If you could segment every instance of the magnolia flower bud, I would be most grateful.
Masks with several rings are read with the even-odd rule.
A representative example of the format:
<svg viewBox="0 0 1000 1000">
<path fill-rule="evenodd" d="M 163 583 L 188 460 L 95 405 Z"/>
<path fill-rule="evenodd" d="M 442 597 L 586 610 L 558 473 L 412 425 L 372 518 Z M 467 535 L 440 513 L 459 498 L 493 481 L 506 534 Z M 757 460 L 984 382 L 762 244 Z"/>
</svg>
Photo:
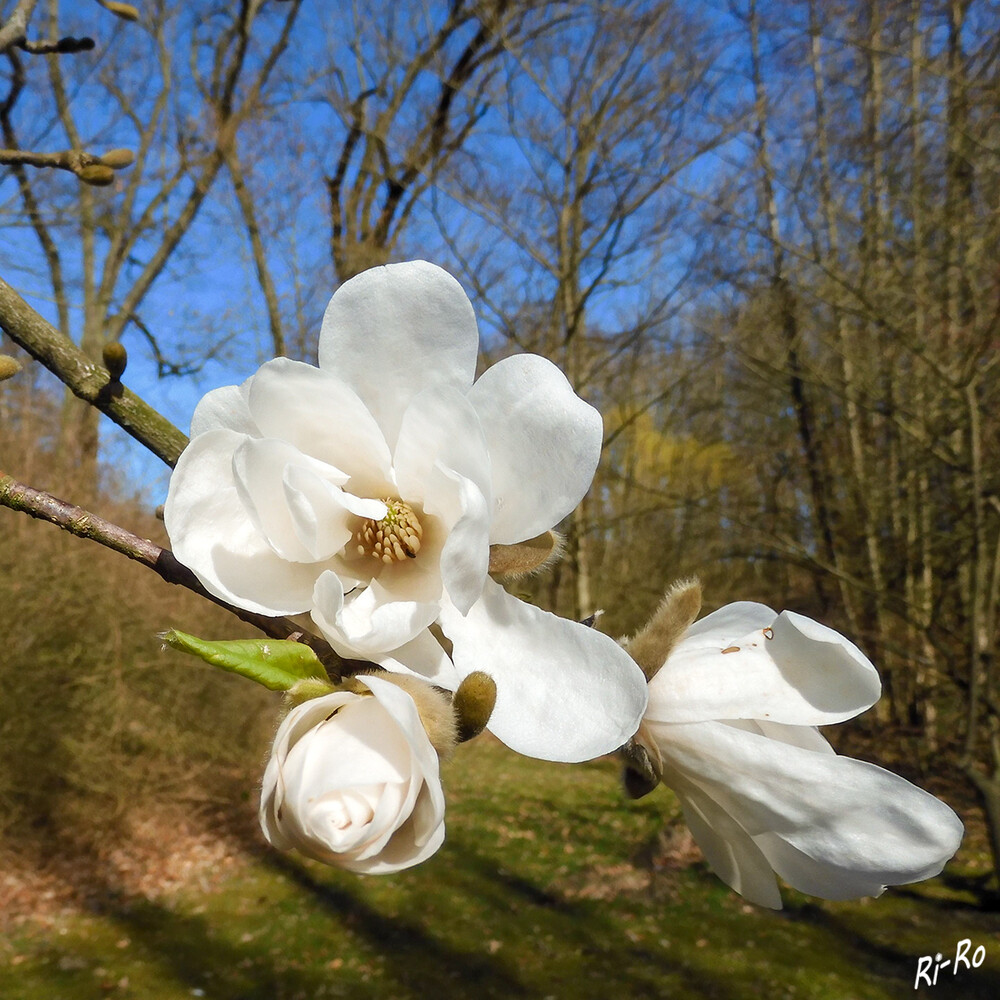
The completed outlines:
<svg viewBox="0 0 1000 1000">
<path fill-rule="evenodd" d="M 134 154 L 130 149 L 124 148 L 116 148 L 101 155 L 100 162 L 105 165 L 114 169 L 119 169 L 131 166 L 134 161 Z"/>
<path fill-rule="evenodd" d="M 11 378 L 20 372 L 22 366 L 15 358 L 5 355 L 0 355 L 0 382 Z"/>
<path fill-rule="evenodd" d="M 114 172 L 112 168 L 99 163 L 95 163 L 81 168 L 76 172 L 79 179 L 83 182 L 93 186 L 107 186 L 113 183 L 114 179 Z"/>
<path fill-rule="evenodd" d="M 138 21 L 139 15 L 137 8 L 130 4 L 122 2 L 118 0 L 98 0 L 98 3 L 107 10 L 120 18 L 132 22 Z"/>
<path fill-rule="evenodd" d="M 280 725 L 263 778 L 259 818 L 266 839 L 279 850 L 295 849 L 314 860 L 360 873 L 390 873 L 411 867 L 429 858 L 444 840 L 444 798 L 440 783 L 438 758 L 424 730 L 416 704 L 404 689 L 377 676 L 355 677 L 353 686 L 370 693 L 340 690 L 294 707 Z"/>
<path fill-rule="evenodd" d="M 495 681 L 487 674 L 481 671 L 474 671 L 463 679 L 453 697 L 454 714 L 458 725 L 458 738 L 461 743 L 474 737 L 483 731 L 488 723 L 496 701 L 497 689 Z"/>
<path fill-rule="evenodd" d="M 126 368 L 127 364 L 127 352 L 123 345 L 117 341 L 106 343 L 102 350 L 102 358 L 112 380 L 119 381 Z"/>
</svg>

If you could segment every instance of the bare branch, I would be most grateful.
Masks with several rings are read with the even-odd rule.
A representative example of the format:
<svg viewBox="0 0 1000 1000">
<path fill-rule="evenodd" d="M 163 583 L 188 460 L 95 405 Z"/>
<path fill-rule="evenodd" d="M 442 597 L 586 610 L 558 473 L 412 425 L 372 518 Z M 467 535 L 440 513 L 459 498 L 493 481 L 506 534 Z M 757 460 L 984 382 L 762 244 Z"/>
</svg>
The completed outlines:
<svg viewBox="0 0 1000 1000">
<path fill-rule="evenodd" d="M 287 618 L 262 616 L 236 608 L 207 592 L 192 572 L 175 558 L 171 551 L 120 526 L 69 502 L 21 483 L 0 470 L 0 505 L 55 525 L 78 537 L 94 541 L 151 569 L 168 583 L 181 586 L 222 607 L 276 639 L 293 638 L 311 647 L 334 677 L 351 672 L 357 661 L 343 661 L 323 639 L 302 631 L 301 626 Z"/>
</svg>

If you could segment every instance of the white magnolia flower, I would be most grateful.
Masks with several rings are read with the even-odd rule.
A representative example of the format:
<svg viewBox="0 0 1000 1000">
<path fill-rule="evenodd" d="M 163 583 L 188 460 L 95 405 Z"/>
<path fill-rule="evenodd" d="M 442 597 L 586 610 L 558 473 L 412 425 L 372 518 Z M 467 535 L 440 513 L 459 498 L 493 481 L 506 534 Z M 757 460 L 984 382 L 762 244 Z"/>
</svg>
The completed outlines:
<svg viewBox="0 0 1000 1000">
<path fill-rule="evenodd" d="M 411 671 L 451 690 L 473 669 L 492 675 L 499 692 L 489 728 L 512 748 L 533 756 L 572 762 L 614 750 L 635 731 L 646 703 L 642 673 L 611 638 L 518 601 L 488 577 L 489 546 L 529 540 L 555 525 L 577 505 L 589 487 L 602 448 L 602 422 L 596 410 L 577 397 L 559 369 L 541 357 L 523 354 L 502 360 L 473 382 L 479 339 L 472 306 L 454 277 L 424 261 L 372 268 L 338 289 L 326 310 L 319 345 L 319 368 L 282 358 L 267 363 L 242 385 L 219 388 L 202 399 L 192 418 L 192 439 L 172 475 L 164 518 L 176 554 L 213 594 L 237 606 L 267 615 L 309 613 L 315 625 L 342 656 L 372 660 L 391 670 Z M 450 658 L 428 628 L 436 622 L 453 647 Z"/>
<path fill-rule="evenodd" d="M 361 873 L 392 873 L 418 864 L 430 857 L 443 843 L 445 803 L 439 777 L 439 763 L 411 696 L 389 681 L 369 676 L 356 678 L 370 688 L 371 695 L 339 691 L 305 702 L 292 710 L 279 727 L 263 779 L 259 815 L 261 827 L 268 841 L 279 850 L 295 849 L 312 859 Z"/>
<path fill-rule="evenodd" d="M 754 903 L 780 909 L 781 901 L 774 873 L 801 892 L 836 900 L 879 895 L 887 885 L 908 883 L 937 875 L 958 848 L 964 830 L 960 819 L 944 803 L 898 776 L 872 764 L 837 755 L 815 727 L 844 721 L 869 708 L 880 696 L 880 682 L 874 667 L 854 644 L 826 626 L 786 610 L 779 615 L 761 604 L 736 602 L 692 624 L 649 685 L 649 705 L 642 729 L 662 758 L 663 781 L 678 794 L 689 827 L 713 869 L 729 885 Z"/>
</svg>

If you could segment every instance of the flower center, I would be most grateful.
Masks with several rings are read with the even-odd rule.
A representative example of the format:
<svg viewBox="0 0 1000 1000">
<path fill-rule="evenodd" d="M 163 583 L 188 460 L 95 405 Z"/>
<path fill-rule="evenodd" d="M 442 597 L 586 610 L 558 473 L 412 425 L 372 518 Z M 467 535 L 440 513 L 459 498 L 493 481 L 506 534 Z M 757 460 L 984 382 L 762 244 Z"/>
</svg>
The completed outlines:
<svg viewBox="0 0 1000 1000">
<path fill-rule="evenodd" d="M 412 508 L 403 500 L 383 499 L 388 509 L 382 520 L 365 519 L 356 535 L 358 555 L 369 555 L 387 564 L 415 557 L 420 549 L 423 530 L 419 520 Z"/>
</svg>

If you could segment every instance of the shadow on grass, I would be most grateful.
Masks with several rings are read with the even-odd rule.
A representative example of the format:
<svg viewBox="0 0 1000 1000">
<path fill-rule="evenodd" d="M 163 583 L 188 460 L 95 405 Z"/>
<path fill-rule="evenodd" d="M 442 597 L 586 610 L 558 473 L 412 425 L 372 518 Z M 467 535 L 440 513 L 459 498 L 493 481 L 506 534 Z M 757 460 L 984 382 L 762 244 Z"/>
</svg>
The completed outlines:
<svg viewBox="0 0 1000 1000">
<path fill-rule="evenodd" d="M 463 914 L 441 919 L 431 914 L 425 919 L 386 918 L 352 891 L 320 879 L 291 858 L 270 854 L 262 859 L 365 938 L 386 957 L 385 971 L 406 993 L 389 990 L 391 997 L 449 997 L 506 998 L 542 996 L 584 998 L 628 997 L 632 1000 L 683 997 L 737 1000 L 739 987 L 640 944 L 614 916 L 605 915 L 599 905 L 566 901 L 452 839 L 435 875 L 435 896 L 449 894 L 468 902 Z M 491 936 L 502 939 L 503 954 L 486 955 L 469 947 L 485 948 Z M 472 937 L 476 945 L 461 947 L 444 939 L 457 933 Z"/>
<path fill-rule="evenodd" d="M 969 969 L 963 966 L 954 972 L 952 966 L 958 941 L 968 937 L 973 941 L 969 956 L 978 944 L 986 947 L 988 959 L 991 944 L 996 938 L 998 927 L 970 926 L 971 921 L 965 919 L 960 923 L 940 923 L 936 925 L 934 941 L 926 950 L 952 962 L 940 969 L 936 982 L 930 988 L 924 979 L 919 987 L 925 990 L 932 988 L 934 1000 L 993 1000 L 1000 995 L 1000 970 L 995 966 L 995 957 L 990 965 Z M 834 913 L 814 903 L 807 902 L 786 907 L 787 919 L 817 927 L 842 942 L 862 959 L 862 967 L 886 979 L 899 981 L 901 988 L 913 993 L 920 955 L 880 942 L 870 933 L 861 933 L 847 916 Z M 930 898 L 913 891 L 895 889 L 894 894 L 930 907 L 945 907 L 946 901 Z M 967 918 L 968 904 L 959 904 L 949 908 Z M 929 972 L 933 976 L 933 962 Z"/>
</svg>

